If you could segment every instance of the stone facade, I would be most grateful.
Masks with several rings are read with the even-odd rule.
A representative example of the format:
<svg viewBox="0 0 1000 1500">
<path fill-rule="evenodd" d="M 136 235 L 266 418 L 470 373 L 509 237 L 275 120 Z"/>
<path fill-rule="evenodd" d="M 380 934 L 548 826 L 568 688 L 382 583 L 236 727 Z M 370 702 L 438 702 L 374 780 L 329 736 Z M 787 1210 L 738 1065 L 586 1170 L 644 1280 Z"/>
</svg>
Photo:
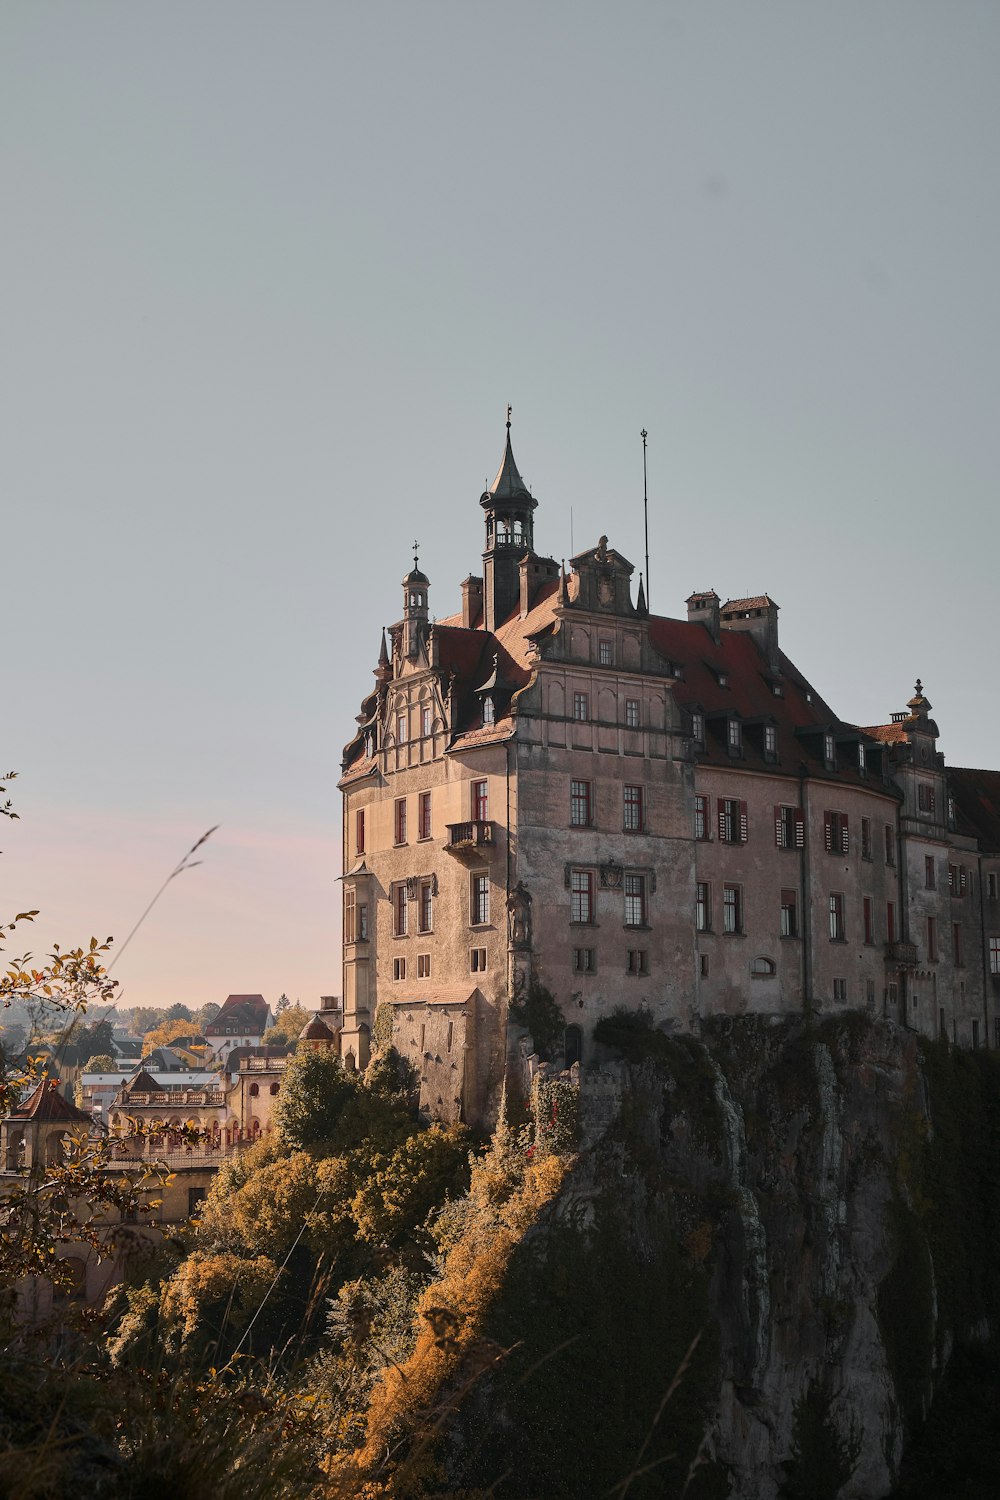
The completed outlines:
<svg viewBox="0 0 1000 1500">
<path fill-rule="evenodd" d="M 838 717 L 779 647 L 777 605 L 767 594 L 723 602 L 713 590 L 691 594 L 684 619 L 651 616 L 631 564 L 602 539 L 565 568 L 533 552 L 535 502 L 516 471 L 509 431 L 501 470 L 481 499 L 486 528 L 483 573 L 461 583 L 462 611 L 432 625 L 428 609 L 430 583 L 416 562 L 403 581 L 403 617 L 383 638 L 375 678 L 344 756 L 344 1023 L 340 1047 L 347 1066 L 365 1066 L 371 1050 L 392 1040 L 418 1069 L 423 1107 L 433 1115 L 489 1122 L 508 1066 L 524 1036 L 508 1018 L 509 998 L 549 991 L 567 1028 L 554 1062 L 589 1061 L 595 1022 L 618 1005 L 646 1008 L 658 1022 L 693 1029 L 705 1015 L 860 1009 L 969 1046 L 1000 1041 L 1000 828 L 982 826 L 977 772 L 970 772 L 958 807 L 921 688 L 890 724 L 863 729 Z"/>
</svg>

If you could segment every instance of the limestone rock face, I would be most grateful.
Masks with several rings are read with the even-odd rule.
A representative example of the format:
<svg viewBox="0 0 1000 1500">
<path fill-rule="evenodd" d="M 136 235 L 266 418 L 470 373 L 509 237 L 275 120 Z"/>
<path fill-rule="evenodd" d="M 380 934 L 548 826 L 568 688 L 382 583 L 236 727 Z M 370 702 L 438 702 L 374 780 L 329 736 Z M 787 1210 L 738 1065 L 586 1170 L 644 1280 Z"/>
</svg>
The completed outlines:
<svg viewBox="0 0 1000 1500">
<path fill-rule="evenodd" d="M 709 1307 L 719 1338 L 718 1400 L 708 1419 L 704 1453 L 728 1471 L 732 1500 L 776 1500 L 792 1476 L 797 1494 L 839 1494 L 842 1500 L 870 1500 L 891 1493 L 905 1443 L 920 1424 L 954 1343 L 987 1335 L 993 1311 L 978 1290 L 990 1277 L 961 1246 L 990 1224 L 969 1160 L 977 1143 L 960 1139 L 976 1127 L 968 1096 L 983 1086 L 976 1058 L 924 1043 L 894 1025 L 852 1017 L 807 1026 L 803 1020 L 719 1019 L 704 1028 L 700 1041 L 660 1039 L 655 1060 L 609 1063 L 582 1085 L 585 1150 L 566 1192 L 581 1201 L 598 1200 L 610 1177 L 629 1208 L 638 1255 L 652 1248 L 648 1237 L 662 1233 L 662 1201 L 668 1200 L 674 1234 L 701 1260 L 709 1279 Z M 809 1479 L 809 1462 L 826 1464 L 823 1481 Z M 819 1446 L 803 1436 L 807 1417 Z"/>
</svg>

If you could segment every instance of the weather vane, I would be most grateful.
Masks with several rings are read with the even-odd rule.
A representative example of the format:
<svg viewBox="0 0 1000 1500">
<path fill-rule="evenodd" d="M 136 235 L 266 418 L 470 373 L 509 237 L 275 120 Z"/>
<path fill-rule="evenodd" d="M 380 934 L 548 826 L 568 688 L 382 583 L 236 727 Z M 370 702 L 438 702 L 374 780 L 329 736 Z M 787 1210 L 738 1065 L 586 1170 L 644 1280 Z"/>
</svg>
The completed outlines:
<svg viewBox="0 0 1000 1500">
<path fill-rule="evenodd" d="M 418 570 L 418 555 L 419 543 L 416 539 L 413 543 L 414 563 L 414 570 Z"/>
<path fill-rule="evenodd" d="M 508 403 L 507 408 L 507 415 L 506 426 L 509 432 L 511 426 L 512 408 L 511 404 Z"/>
</svg>

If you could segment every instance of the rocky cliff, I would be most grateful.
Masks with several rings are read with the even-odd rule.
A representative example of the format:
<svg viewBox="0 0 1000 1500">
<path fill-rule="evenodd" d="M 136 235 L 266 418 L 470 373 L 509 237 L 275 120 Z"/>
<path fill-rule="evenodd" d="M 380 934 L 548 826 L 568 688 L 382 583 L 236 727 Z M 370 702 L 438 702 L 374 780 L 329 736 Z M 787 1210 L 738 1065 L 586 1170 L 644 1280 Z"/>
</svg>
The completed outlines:
<svg viewBox="0 0 1000 1500">
<path fill-rule="evenodd" d="M 495 1484 L 497 1496 L 668 1495 L 867 1500 L 892 1494 L 907 1446 L 920 1430 L 954 1351 L 983 1345 L 1000 1321 L 1000 1068 L 991 1054 L 964 1054 L 863 1017 L 808 1020 L 717 1019 L 698 1038 L 668 1037 L 627 1016 L 605 1026 L 608 1060 L 581 1080 L 582 1151 L 554 1210 L 523 1244 L 494 1317 L 493 1336 L 513 1352 L 468 1408 L 453 1452 L 466 1480 Z"/>
</svg>

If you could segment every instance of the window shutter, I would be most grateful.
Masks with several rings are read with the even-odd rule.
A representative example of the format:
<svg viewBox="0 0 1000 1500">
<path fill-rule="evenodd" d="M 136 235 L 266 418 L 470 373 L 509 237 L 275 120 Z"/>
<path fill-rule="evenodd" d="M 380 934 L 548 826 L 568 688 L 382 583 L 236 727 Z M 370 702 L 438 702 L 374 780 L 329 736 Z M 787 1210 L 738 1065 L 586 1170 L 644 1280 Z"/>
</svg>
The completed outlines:
<svg viewBox="0 0 1000 1500">
<path fill-rule="evenodd" d="M 795 846 L 800 849 L 804 847 L 804 814 L 802 809 L 795 809 Z"/>
<path fill-rule="evenodd" d="M 725 841 L 726 837 L 726 823 L 725 804 L 723 799 L 718 799 L 718 836 L 721 841 Z"/>
<path fill-rule="evenodd" d="M 849 818 L 846 813 L 842 815 L 842 851 L 845 855 L 849 853 L 850 840 L 849 831 Z"/>
<path fill-rule="evenodd" d="M 824 811 L 824 838 L 825 848 L 827 852 L 832 852 L 832 814 L 828 811 Z"/>
<path fill-rule="evenodd" d="M 748 826 L 747 803 L 741 800 L 739 804 L 740 824 L 740 841 L 745 844 L 748 839 Z"/>
<path fill-rule="evenodd" d="M 781 805 L 774 805 L 775 841 L 776 847 L 784 847 L 782 837 L 782 826 Z"/>
</svg>

